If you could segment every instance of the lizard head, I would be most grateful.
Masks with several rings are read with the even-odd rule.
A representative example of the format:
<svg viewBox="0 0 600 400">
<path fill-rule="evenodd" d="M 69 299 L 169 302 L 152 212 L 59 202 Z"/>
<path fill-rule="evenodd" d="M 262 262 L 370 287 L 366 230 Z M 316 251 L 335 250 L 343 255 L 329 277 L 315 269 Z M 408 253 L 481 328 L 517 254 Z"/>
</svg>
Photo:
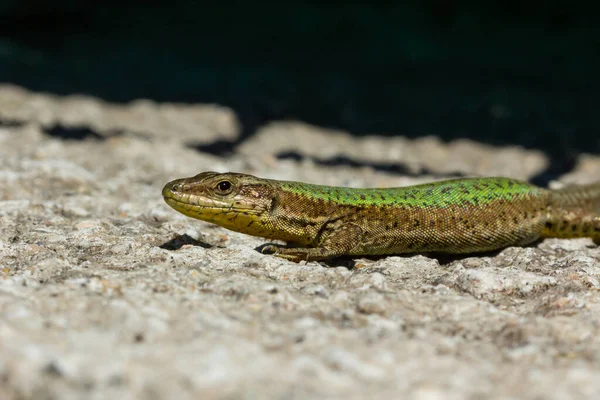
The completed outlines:
<svg viewBox="0 0 600 400">
<path fill-rule="evenodd" d="M 162 191 L 163 198 L 170 207 L 187 216 L 214 223 L 229 229 L 259 236 L 263 236 L 262 231 L 268 231 L 268 222 L 264 217 L 270 210 L 274 196 L 274 190 L 267 180 L 244 174 L 236 173 L 218 173 L 210 171 L 201 173 L 192 177 L 174 180 L 166 184 Z"/>
</svg>

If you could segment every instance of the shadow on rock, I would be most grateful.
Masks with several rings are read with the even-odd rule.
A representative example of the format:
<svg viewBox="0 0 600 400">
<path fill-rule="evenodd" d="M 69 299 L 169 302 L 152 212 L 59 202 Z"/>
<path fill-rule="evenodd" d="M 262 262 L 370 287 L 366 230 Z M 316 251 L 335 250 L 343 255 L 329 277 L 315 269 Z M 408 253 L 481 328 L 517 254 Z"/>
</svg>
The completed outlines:
<svg viewBox="0 0 600 400">
<path fill-rule="evenodd" d="M 160 248 L 168 250 L 176 250 L 180 249 L 183 245 L 190 245 L 197 246 L 205 248 L 209 248 L 213 247 L 210 244 L 197 240 L 186 234 L 178 235 L 172 239 L 166 242 L 159 246 Z"/>
</svg>

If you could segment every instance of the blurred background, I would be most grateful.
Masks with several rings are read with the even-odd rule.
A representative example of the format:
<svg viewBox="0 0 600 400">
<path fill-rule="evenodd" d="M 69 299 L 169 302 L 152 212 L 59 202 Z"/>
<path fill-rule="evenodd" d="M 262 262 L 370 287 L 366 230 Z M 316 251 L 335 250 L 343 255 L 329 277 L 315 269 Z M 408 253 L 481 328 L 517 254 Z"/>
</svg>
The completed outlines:
<svg viewBox="0 0 600 400">
<path fill-rule="evenodd" d="M 88 94 L 114 103 L 146 98 L 161 102 L 214 103 L 233 108 L 242 123 L 242 135 L 234 142 L 220 141 L 201 149 L 218 154 L 227 153 L 254 134 L 257 128 L 272 120 L 298 120 L 325 127 L 345 129 L 355 135 L 375 134 L 413 137 L 436 135 L 447 141 L 458 138 L 468 138 L 488 144 L 516 144 L 545 151 L 551 157 L 552 165 L 538 180 L 570 171 L 579 152 L 600 153 L 600 27 L 600 3 L 534 0 L 497 2 L 432 0 L 394 2 L 376 1 L 356 1 L 349 4 L 309 1 L 271 2 L 229 1 L 211 2 L 189 1 L 106 0 L 98 3 L 69 0 L 1 0 L 0 5 L 0 82 L 56 94 Z"/>
</svg>

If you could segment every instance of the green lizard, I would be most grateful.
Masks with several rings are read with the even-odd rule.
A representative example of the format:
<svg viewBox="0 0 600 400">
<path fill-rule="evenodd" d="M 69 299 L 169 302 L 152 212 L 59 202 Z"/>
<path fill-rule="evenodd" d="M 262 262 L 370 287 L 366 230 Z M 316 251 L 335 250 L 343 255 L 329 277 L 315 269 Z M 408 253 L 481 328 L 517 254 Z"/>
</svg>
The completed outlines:
<svg viewBox="0 0 600 400">
<path fill-rule="evenodd" d="M 267 245 L 261 251 L 295 261 L 306 260 L 321 260 L 339 256 L 383 255 L 422 252 L 463 253 L 491 251 L 510 246 L 527 245 L 541 238 L 561 238 L 590 237 L 600 245 L 600 183 L 559 190 L 549 190 L 508 178 L 474 178 L 450 180 L 406 187 L 378 189 L 364 189 L 322 186 L 298 182 L 263 179 L 240 173 L 203 172 L 193 177 L 171 181 L 163 188 L 162 195 L 171 207 L 188 216 L 213 223 L 231 230 L 271 239 L 286 241 L 295 246 Z"/>
</svg>

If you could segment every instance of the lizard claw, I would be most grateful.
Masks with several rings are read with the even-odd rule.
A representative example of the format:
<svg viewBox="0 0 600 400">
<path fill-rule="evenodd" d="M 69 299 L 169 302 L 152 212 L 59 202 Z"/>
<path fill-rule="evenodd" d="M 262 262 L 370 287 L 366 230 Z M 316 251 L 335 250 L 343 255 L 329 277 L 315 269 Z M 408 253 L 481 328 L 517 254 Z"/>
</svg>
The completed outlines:
<svg viewBox="0 0 600 400">
<path fill-rule="evenodd" d="M 274 245 L 266 245 L 260 249 L 262 254 L 274 255 L 278 255 L 279 249 L 279 247 Z"/>
<path fill-rule="evenodd" d="M 303 252 L 298 253 L 292 249 L 285 248 L 275 245 L 266 245 L 260 249 L 261 253 L 271 255 L 291 261 L 295 262 L 299 262 L 307 258 L 305 253 Z"/>
</svg>

